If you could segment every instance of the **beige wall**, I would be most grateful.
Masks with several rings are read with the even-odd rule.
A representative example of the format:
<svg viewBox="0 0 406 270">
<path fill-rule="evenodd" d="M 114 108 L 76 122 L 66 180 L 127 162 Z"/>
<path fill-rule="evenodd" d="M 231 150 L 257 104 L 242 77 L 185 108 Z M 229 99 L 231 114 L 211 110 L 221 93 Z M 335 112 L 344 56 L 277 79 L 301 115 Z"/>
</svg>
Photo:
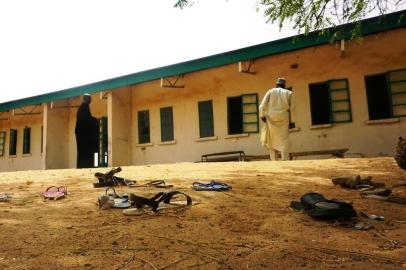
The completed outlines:
<svg viewBox="0 0 406 270">
<path fill-rule="evenodd" d="M 51 104 L 46 104 L 44 112 L 44 137 L 45 151 L 44 149 L 45 157 L 45 169 L 60 169 L 68 167 L 68 154 L 70 146 L 68 143 L 69 129 L 69 118 L 67 112 L 65 108 L 51 108 Z"/>
<path fill-rule="evenodd" d="M 335 44 L 331 44 L 273 56 L 257 59 L 254 66 L 256 74 L 252 75 L 238 72 L 238 65 L 234 64 L 184 75 L 185 88 L 161 88 L 159 80 L 134 86 L 132 90 L 133 144 L 133 164 L 162 163 L 199 160 L 202 154 L 221 151 L 244 150 L 247 155 L 266 155 L 266 150 L 259 145 L 259 134 L 250 134 L 246 137 L 227 138 L 227 97 L 250 93 L 258 93 L 260 100 L 269 88 L 273 87 L 276 78 L 282 76 L 286 77 L 288 86 L 293 86 L 296 109 L 294 114 L 296 125 L 300 130 L 290 133 L 291 151 L 317 150 L 339 148 L 350 148 L 350 153 L 361 153 L 367 156 L 394 155 L 397 137 L 406 134 L 405 118 L 401 118 L 398 123 L 369 125 L 364 122 L 368 120 L 368 112 L 364 76 L 398 69 L 406 68 L 406 48 L 404 44 L 405 28 L 367 37 L 360 43 L 346 42 L 344 55 Z M 308 84 L 342 78 L 348 78 L 353 119 L 352 123 L 333 124 L 330 128 L 314 129 L 311 125 L 311 116 Z M 215 139 L 208 141 L 198 141 L 199 133 L 198 109 L 197 102 L 205 100 L 213 100 Z M 159 108 L 173 105 L 175 143 L 160 145 L 160 121 Z M 150 110 L 151 144 L 138 145 L 137 112 L 143 110 Z M 291 69 L 290 64 L 299 64 L 298 69 Z M 391 49 L 386 48 L 390 39 Z"/>
<path fill-rule="evenodd" d="M 6 113 L 2 113 L 0 118 L 8 120 L 0 120 L 0 132 L 5 131 L 6 133 L 6 138 L 4 146 L 4 155 L 0 157 L 0 171 L 13 171 L 18 170 L 39 169 L 43 169 L 43 156 L 41 152 L 41 129 L 43 116 L 42 107 L 35 108 L 35 112 L 41 112 L 41 114 L 29 115 L 12 115 L 12 112 Z M 17 151 L 15 156 L 9 156 L 9 149 L 10 129 L 17 129 Z M 29 154 L 23 154 L 23 131 L 25 127 L 31 127 L 30 141 L 31 141 Z M 30 112 L 33 107 L 23 108 L 27 111 Z M 22 110 L 16 110 L 16 113 L 22 113 Z"/>
<path fill-rule="evenodd" d="M 108 99 L 108 138 L 109 136 L 108 145 L 109 159 L 108 166 L 119 166 L 130 165 L 132 164 L 131 151 L 131 129 L 132 125 L 131 116 L 131 95 L 130 86 L 125 88 L 116 90 L 109 92 Z"/>
</svg>

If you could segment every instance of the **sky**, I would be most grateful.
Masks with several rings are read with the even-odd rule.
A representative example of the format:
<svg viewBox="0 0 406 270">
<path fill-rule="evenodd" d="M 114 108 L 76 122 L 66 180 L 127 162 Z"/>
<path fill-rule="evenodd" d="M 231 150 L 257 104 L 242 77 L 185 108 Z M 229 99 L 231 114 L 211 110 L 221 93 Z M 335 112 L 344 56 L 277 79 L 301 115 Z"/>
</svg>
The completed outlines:
<svg viewBox="0 0 406 270">
<path fill-rule="evenodd" d="M 60 90 L 153 68 L 181 62 L 262 43 L 296 34 L 292 29 L 280 32 L 278 27 L 267 24 L 263 14 L 256 11 L 255 1 L 247 0 L 201 0 L 193 6 L 181 10 L 173 7 L 175 0 L 118 0 L 114 1 L 100 0 L 5 0 L 0 2 L 0 102 L 17 99 Z"/>
<path fill-rule="evenodd" d="M 2 0 L 0 4 L 0 102 L 8 101 L 69 88 L 112 78 L 145 70 L 203 57 L 295 35 L 297 31 L 287 26 L 280 31 L 278 27 L 267 23 L 262 13 L 256 10 L 256 0 L 200 0 L 193 6 L 181 10 L 173 7 L 175 0 L 11 0 Z"/>
</svg>

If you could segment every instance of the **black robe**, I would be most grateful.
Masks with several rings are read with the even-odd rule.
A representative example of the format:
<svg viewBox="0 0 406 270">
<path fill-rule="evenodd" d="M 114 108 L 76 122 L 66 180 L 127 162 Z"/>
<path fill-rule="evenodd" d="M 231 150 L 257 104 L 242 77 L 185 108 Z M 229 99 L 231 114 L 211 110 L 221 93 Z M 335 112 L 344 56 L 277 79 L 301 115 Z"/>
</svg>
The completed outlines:
<svg viewBox="0 0 406 270">
<path fill-rule="evenodd" d="M 77 168 L 89 168 L 94 167 L 94 153 L 98 152 L 98 123 L 96 118 L 92 117 L 88 103 L 83 102 L 78 109 L 76 117 L 76 124 L 75 131 L 77 146 Z"/>
</svg>

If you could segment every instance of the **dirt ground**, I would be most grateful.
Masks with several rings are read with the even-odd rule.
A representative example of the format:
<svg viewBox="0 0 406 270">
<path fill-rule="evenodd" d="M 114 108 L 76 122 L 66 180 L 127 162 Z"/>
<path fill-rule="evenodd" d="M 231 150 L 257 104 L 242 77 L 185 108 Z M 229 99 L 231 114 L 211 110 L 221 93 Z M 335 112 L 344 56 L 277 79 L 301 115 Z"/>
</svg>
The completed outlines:
<svg viewBox="0 0 406 270">
<path fill-rule="evenodd" d="M 181 212 L 167 212 L 156 215 L 124 216 L 119 209 L 99 210 L 96 203 L 99 195 L 105 193 L 103 188 L 94 189 L 92 183 L 96 181 L 93 175 L 97 171 L 106 172 L 108 168 L 98 169 L 31 171 L 0 173 L 0 192 L 12 193 L 14 197 L 10 202 L 0 202 L 0 269 L 7 269 L 345 269 L 406 269 L 406 205 L 361 198 L 358 191 L 343 189 L 332 184 L 330 178 L 335 176 L 359 174 L 373 176 L 373 181 L 384 182 L 389 186 L 406 182 L 406 171 L 400 169 L 392 158 L 377 158 L 372 159 L 337 159 L 276 162 L 266 161 L 215 163 L 182 163 L 178 164 L 124 167 L 118 176 L 136 180 L 140 183 L 156 179 L 163 179 L 175 189 L 188 193 L 199 204 Z M 385 216 L 386 221 L 372 221 L 359 217 L 360 221 L 369 222 L 374 228 L 367 230 L 359 230 L 329 221 L 315 220 L 300 212 L 289 209 L 290 201 L 300 199 L 301 195 L 311 191 L 320 192 L 328 198 L 334 198 L 353 203 L 355 210 Z M 191 190 L 192 181 L 209 181 L 213 179 L 232 184 L 233 188 L 230 192 L 200 192 Z M 69 193 L 67 198 L 55 201 L 44 201 L 40 193 L 49 185 L 67 185 Z M 141 196 L 151 196 L 162 190 L 155 188 L 133 187 L 118 187 L 120 193 L 134 193 Z"/>
</svg>

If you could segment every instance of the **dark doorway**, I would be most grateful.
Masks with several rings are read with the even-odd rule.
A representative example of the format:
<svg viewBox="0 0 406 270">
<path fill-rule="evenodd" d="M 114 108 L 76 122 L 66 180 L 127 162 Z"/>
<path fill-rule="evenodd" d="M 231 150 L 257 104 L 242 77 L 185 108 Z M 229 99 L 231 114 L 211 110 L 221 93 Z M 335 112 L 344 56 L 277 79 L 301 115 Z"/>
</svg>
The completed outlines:
<svg viewBox="0 0 406 270">
<path fill-rule="evenodd" d="M 243 125 L 242 102 L 242 98 L 243 97 L 240 96 L 236 97 L 229 97 L 227 101 L 228 101 L 228 130 L 229 134 L 239 134 L 243 133 Z"/>
<path fill-rule="evenodd" d="M 311 111 L 312 121 L 312 125 L 316 125 L 329 124 L 331 123 L 331 113 L 329 93 L 328 84 L 325 82 L 321 83 L 309 84 L 310 99 Z"/>
<path fill-rule="evenodd" d="M 385 73 L 377 75 L 369 76 L 365 77 L 366 91 L 368 104 L 369 120 L 383 119 L 390 118 L 391 115 L 390 102 L 388 91 L 388 87 Z"/>
</svg>

